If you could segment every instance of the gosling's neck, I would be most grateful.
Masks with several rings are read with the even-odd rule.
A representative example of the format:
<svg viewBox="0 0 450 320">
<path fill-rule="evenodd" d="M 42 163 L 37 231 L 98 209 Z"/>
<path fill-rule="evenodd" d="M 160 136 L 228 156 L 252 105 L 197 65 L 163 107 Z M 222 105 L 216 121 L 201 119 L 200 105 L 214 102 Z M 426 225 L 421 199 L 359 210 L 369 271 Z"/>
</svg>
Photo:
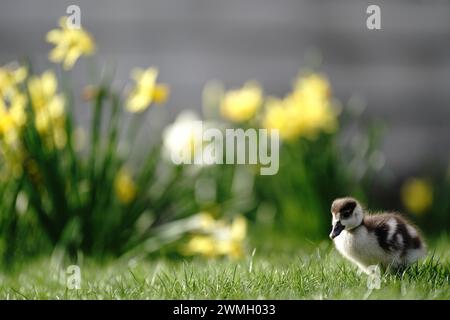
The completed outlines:
<svg viewBox="0 0 450 320">
<path fill-rule="evenodd" d="M 362 228 L 366 228 L 365 221 L 365 217 L 363 217 L 363 218 L 360 223 L 360 224 L 357 225 L 349 229 L 346 229 L 347 232 L 352 233 L 353 233 L 358 230 Z"/>
</svg>

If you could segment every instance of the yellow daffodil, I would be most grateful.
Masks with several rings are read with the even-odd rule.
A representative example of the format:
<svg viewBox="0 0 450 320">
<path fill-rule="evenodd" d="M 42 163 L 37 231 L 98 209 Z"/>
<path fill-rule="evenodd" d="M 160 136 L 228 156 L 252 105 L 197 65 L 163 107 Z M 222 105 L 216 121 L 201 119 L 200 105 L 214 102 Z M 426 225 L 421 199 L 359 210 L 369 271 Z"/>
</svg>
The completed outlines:
<svg viewBox="0 0 450 320">
<path fill-rule="evenodd" d="M 232 223 L 231 228 L 231 238 L 236 241 L 242 241 L 245 239 L 247 231 L 247 221 L 244 217 L 239 215 L 240 216 L 235 217 Z"/>
<path fill-rule="evenodd" d="M 31 77 L 28 83 L 28 87 L 31 99 L 36 129 L 48 141 L 46 141 L 50 146 L 54 143 L 56 147 L 60 149 L 65 146 L 67 139 L 65 128 L 65 119 L 64 100 L 63 96 L 57 93 L 58 84 L 54 73 L 50 71 L 46 71 L 40 76 L 35 76 Z"/>
<path fill-rule="evenodd" d="M 297 137 L 301 132 L 303 119 L 301 113 L 299 109 L 291 106 L 287 103 L 286 104 L 287 100 L 274 99 L 270 99 L 267 104 L 266 109 L 267 109 L 263 120 L 263 127 L 264 127 L 270 130 L 273 129 L 279 129 L 280 137 L 285 140 L 289 140 Z"/>
<path fill-rule="evenodd" d="M 225 94 L 220 107 L 222 116 L 225 118 L 234 122 L 240 122 L 247 121 L 254 117 L 262 104 L 263 100 L 263 92 L 261 88 L 258 84 L 250 82 L 246 84 L 240 89 L 230 91 Z"/>
<path fill-rule="evenodd" d="M 11 66 L 5 65 L 7 66 L 0 67 L 0 97 L 4 98 L 12 94 L 15 94 L 17 90 L 17 86 L 24 81 L 27 75 L 27 71 L 25 67 L 17 67 L 15 68 Z"/>
<path fill-rule="evenodd" d="M 238 259 L 244 256 L 244 241 L 246 236 L 247 230 L 247 221 L 242 216 L 238 216 L 233 220 L 231 225 L 227 230 L 228 234 L 223 238 L 219 238 L 219 240 L 217 243 L 217 248 L 218 252 L 222 255 L 226 255 L 233 259 Z"/>
<path fill-rule="evenodd" d="M 63 63 L 63 68 L 66 70 L 71 69 L 79 57 L 85 55 L 92 55 L 95 50 L 95 43 L 91 35 L 81 27 L 70 26 L 67 21 L 67 17 L 62 17 L 59 22 L 60 28 L 58 29 L 54 29 L 48 32 L 46 38 L 47 42 L 54 44 L 55 48 L 49 53 L 49 60 L 56 63 Z"/>
<path fill-rule="evenodd" d="M 30 93 L 32 104 L 33 110 L 37 112 L 45 110 L 54 117 L 61 116 L 64 112 L 64 101 L 62 96 L 57 94 L 57 89 L 58 85 L 57 80 L 55 74 L 51 71 L 46 71 L 40 76 L 35 76 L 31 77 L 28 83 L 28 88 Z"/>
<path fill-rule="evenodd" d="M 13 149 L 17 149 L 17 145 L 20 132 L 26 121 L 26 113 L 25 109 L 27 100 L 25 94 L 21 92 L 19 86 L 25 79 L 27 75 L 27 71 L 24 67 L 16 66 L 10 65 L 0 67 L 0 139 L 3 146 L 12 150 L 4 150 L 4 153 L 10 154 Z"/>
<path fill-rule="evenodd" d="M 148 108 L 152 103 L 161 104 L 165 103 L 168 98 L 169 93 L 169 89 L 167 85 L 157 83 L 158 70 L 155 68 L 149 68 L 145 70 L 138 69 L 132 70 L 131 78 L 135 81 L 135 85 L 132 89 L 128 97 L 126 104 L 127 109 L 131 112 L 141 112 Z"/>
<path fill-rule="evenodd" d="M 216 242 L 214 238 L 208 235 L 194 235 L 188 242 L 185 248 L 184 253 L 187 255 L 201 255 L 207 257 L 214 257 L 218 255 L 218 251 L 216 249 Z"/>
<path fill-rule="evenodd" d="M 131 176 L 131 175 L 127 169 L 123 167 L 120 169 L 115 178 L 114 184 L 115 190 L 116 195 L 120 202 L 124 204 L 128 204 L 132 202 L 135 198 L 137 193 L 137 188 Z"/>
<path fill-rule="evenodd" d="M 295 92 L 290 98 L 292 101 L 292 107 L 295 108 L 300 109 L 301 116 L 298 120 L 302 127 L 301 134 L 312 139 L 321 131 L 329 133 L 334 132 L 337 126 L 336 114 L 332 108 L 329 100 L 325 99 L 319 99 L 310 95 L 299 92 Z"/>
<path fill-rule="evenodd" d="M 8 98 L 8 104 L 2 99 L 0 97 L 0 138 L 3 138 L 8 144 L 13 143 L 16 139 L 19 133 L 20 128 L 25 124 L 26 118 L 25 108 L 26 104 L 26 99 L 25 95 L 18 92 Z"/>
<path fill-rule="evenodd" d="M 312 139 L 316 137 L 319 132 L 332 132 L 336 130 L 337 124 L 336 114 L 333 109 L 329 98 L 330 92 L 328 82 L 322 76 L 316 75 L 310 75 L 310 76 L 299 78 L 295 84 L 293 92 L 283 99 L 269 99 L 266 104 L 266 111 L 262 121 L 262 126 L 268 129 L 279 129 L 281 138 L 285 140 L 290 140 L 301 136 Z"/>
<path fill-rule="evenodd" d="M 319 74 L 314 73 L 304 76 L 299 76 L 296 81 L 294 85 L 294 90 L 301 93 L 306 96 L 310 99 L 320 99 L 325 100 L 329 98 L 331 94 L 331 90 L 330 85 L 326 77 Z"/>
<path fill-rule="evenodd" d="M 204 221 L 205 228 L 198 231 L 202 232 L 191 237 L 183 249 L 183 253 L 187 255 L 201 255 L 207 257 L 212 257 L 227 256 L 233 259 L 241 258 L 244 254 L 244 244 L 247 231 L 247 223 L 244 217 L 238 215 L 230 224 L 223 220 L 212 220 L 212 215 L 204 214 L 201 216 Z"/>
<path fill-rule="evenodd" d="M 19 139 L 22 129 L 26 122 L 26 105 L 27 99 L 25 94 L 21 90 L 20 85 L 25 79 L 27 75 L 27 71 L 24 67 L 16 66 L 12 64 L 0 67 L 0 160 L 2 160 L 2 171 L 6 171 L 11 175 L 15 177 L 19 177 L 22 171 L 23 149 Z"/>
<path fill-rule="evenodd" d="M 433 190 L 431 184 L 427 181 L 423 179 L 417 178 L 411 178 L 405 182 L 401 189 L 401 195 L 402 201 L 407 210 L 408 210 L 412 213 L 419 215 L 423 214 L 431 207 L 433 200 Z"/>
</svg>

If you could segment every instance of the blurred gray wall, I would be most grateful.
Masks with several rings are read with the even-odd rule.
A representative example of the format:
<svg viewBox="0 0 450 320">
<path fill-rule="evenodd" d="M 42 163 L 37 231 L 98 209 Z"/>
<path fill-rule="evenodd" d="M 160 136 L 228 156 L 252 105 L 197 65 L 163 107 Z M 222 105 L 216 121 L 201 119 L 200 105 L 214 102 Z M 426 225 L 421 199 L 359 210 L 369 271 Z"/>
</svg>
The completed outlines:
<svg viewBox="0 0 450 320">
<path fill-rule="evenodd" d="M 0 65 L 25 54 L 32 57 L 39 71 L 49 66 L 46 57 L 50 47 L 44 40 L 46 32 L 55 27 L 58 17 L 65 14 L 66 7 L 72 3 L 81 6 L 83 25 L 92 32 L 98 43 L 100 57 L 117 63 L 117 79 L 123 84 L 128 78 L 129 70 L 136 66 L 158 65 L 161 73 L 161 80 L 171 84 L 172 94 L 167 110 L 173 116 L 183 108 L 200 109 L 202 88 L 209 79 L 221 79 L 227 87 L 240 85 L 248 79 L 258 79 L 270 94 L 284 95 L 289 89 L 292 80 L 304 62 L 305 53 L 314 48 L 322 52 L 323 60 L 322 70 L 329 75 L 337 96 L 345 104 L 354 93 L 364 96 L 367 103 L 366 117 L 375 116 L 382 119 L 389 127 L 383 148 L 386 154 L 386 168 L 399 176 L 416 170 L 426 163 L 448 163 L 450 140 L 450 1 L 372 1 L 350 0 L 339 1 L 289 0 L 163 0 L 98 1 L 0 0 Z M 369 4 L 381 5 L 381 31 L 366 30 L 366 9 Z M 81 83 L 85 69 L 80 63 L 74 73 Z"/>
</svg>

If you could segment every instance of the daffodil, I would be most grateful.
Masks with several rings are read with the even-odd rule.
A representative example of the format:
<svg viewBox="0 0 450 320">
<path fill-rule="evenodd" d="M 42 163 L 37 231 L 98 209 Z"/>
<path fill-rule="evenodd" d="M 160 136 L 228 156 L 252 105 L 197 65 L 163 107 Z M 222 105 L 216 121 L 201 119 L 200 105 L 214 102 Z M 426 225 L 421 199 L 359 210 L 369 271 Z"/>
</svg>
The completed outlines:
<svg viewBox="0 0 450 320">
<path fill-rule="evenodd" d="M 211 220 L 212 216 L 203 214 L 202 219 L 204 219 L 205 228 L 198 230 L 200 233 L 192 236 L 184 247 L 182 252 L 187 255 L 201 255 L 207 257 L 212 257 L 227 256 L 233 259 L 241 258 L 244 254 L 244 244 L 247 231 L 247 222 L 243 216 L 236 216 L 230 224 L 223 220 Z"/>
<path fill-rule="evenodd" d="M 8 98 L 8 102 L 5 102 L 4 99 L 0 98 L 0 138 L 3 138 L 7 144 L 12 144 L 17 138 L 20 130 L 26 122 L 26 112 L 25 114 L 26 99 L 25 95 L 18 92 Z"/>
<path fill-rule="evenodd" d="M 214 257 L 218 255 L 218 251 L 216 249 L 216 242 L 214 238 L 208 235 L 194 235 L 188 242 L 183 252 L 187 255 L 201 255 L 207 257 Z"/>
<path fill-rule="evenodd" d="M 40 134 L 45 138 L 47 143 L 51 145 L 54 143 L 59 150 L 65 146 L 67 139 L 65 128 L 65 118 L 64 99 L 62 95 L 57 93 L 58 84 L 54 73 L 50 71 L 46 71 L 40 76 L 32 76 L 28 82 L 28 89 L 30 94 L 32 107 L 34 114 L 35 127 Z"/>
<path fill-rule="evenodd" d="M 213 127 L 217 128 L 217 124 L 210 122 L 205 122 L 201 121 L 197 114 L 191 111 L 184 111 L 179 114 L 174 123 L 168 126 L 163 133 L 163 155 L 174 163 L 177 164 L 190 164 L 194 163 L 200 165 L 207 165 L 219 162 L 220 152 L 213 152 L 213 149 L 203 148 L 205 142 L 203 139 L 203 134 L 206 129 Z"/>
<path fill-rule="evenodd" d="M 26 98 L 24 94 L 20 92 L 17 86 L 25 79 L 27 72 L 25 68 L 21 67 L 14 69 L 6 66 L 0 68 L 0 136 L 4 135 L 22 126 L 25 122 L 25 112 Z"/>
<path fill-rule="evenodd" d="M 131 112 L 141 112 L 148 108 L 152 103 L 161 104 L 165 103 L 168 98 L 169 93 L 169 89 L 167 85 L 157 83 L 158 70 L 155 68 L 149 68 L 145 70 L 139 69 L 132 70 L 131 77 L 135 82 L 135 84 L 128 96 L 126 103 L 127 109 Z"/>
<path fill-rule="evenodd" d="M 27 69 L 24 67 L 14 67 L 13 64 L 0 67 L 0 97 L 4 98 L 8 96 L 17 92 L 17 86 L 24 81 L 27 75 Z"/>
<path fill-rule="evenodd" d="M 280 133 L 281 138 L 285 140 L 291 140 L 300 137 L 304 137 L 312 139 L 316 137 L 318 133 L 323 132 L 329 133 L 336 130 L 337 124 L 336 114 L 332 107 L 330 100 L 330 89 L 327 80 L 322 76 L 313 74 L 306 77 L 301 77 L 296 81 L 293 91 L 283 99 L 272 98 L 267 100 L 266 107 L 266 111 L 262 120 L 262 126 L 268 129 L 278 129 Z"/>
<path fill-rule="evenodd" d="M 26 121 L 26 113 L 25 109 L 27 100 L 25 94 L 21 92 L 19 86 L 25 79 L 27 75 L 27 71 L 24 67 L 16 66 L 10 64 L 0 68 L 0 140 L 3 147 L 11 150 L 3 150 L 3 153 L 7 153 L 9 158 L 11 153 L 14 153 L 13 150 L 19 148 L 18 143 L 18 139 L 22 128 Z"/>
<path fill-rule="evenodd" d="M 67 21 L 67 17 L 62 17 L 59 22 L 60 28 L 49 31 L 46 36 L 46 41 L 55 45 L 54 49 L 49 53 L 49 60 L 56 63 L 63 63 L 63 68 L 67 70 L 71 69 L 79 58 L 84 55 L 92 55 L 95 50 L 95 43 L 92 36 L 85 30 L 81 27 L 70 26 Z"/>
<path fill-rule="evenodd" d="M 247 221 L 241 216 L 237 216 L 232 222 L 231 226 L 228 227 L 222 235 L 218 238 L 217 247 L 218 252 L 222 255 L 226 255 L 233 259 L 238 259 L 244 256 L 244 241 L 246 236 L 247 230 Z"/>
<path fill-rule="evenodd" d="M 323 132 L 330 133 L 335 131 L 337 127 L 336 113 L 333 111 L 330 100 L 308 94 L 302 91 L 295 91 L 289 99 L 292 99 L 291 103 L 293 108 L 299 108 L 302 116 L 298 119 L 300 124 L 302 125 L 302 134 L 307 137 L 314 138 L 318 132 Z"/>
<path fill-rule="evenodd" d="M 132 202 L 135 198 L 137 193 L 137 188 L 133 180 L 131 175 L 127 169 L 124 167 L 117 172 L 114 183 L 115 193 L 120 202 L 124 204 L 128 204 Z"/>
<path fill-rule="evenodd" d="M 261 106 L 263 101 L 263 92 L 261 88 L 257 83 L 249 82 L 239 89 L 227 92 L 224 97 L 220 107 L 222 116 L 225 118 L 234 122 L 242 122 L 247 121 L 254 117 Z"/>
<path fill-rule="evenodd" d="M 433 189 L 430 183 L 424 179 L 416 178 L 411 178 L 405 182 L 401 189 L 401 195 L 402 201 L 405 207 L 412 213 L 419 215 L 424 214 L 431 206 L 433 202 Z"/>
<path fill-rule="evenodd" d="M 28 83 L 28 88 L 30 93 L 32 104 L 33 110 L 36 112 L 47 110 L 53 117 L 57 117 L 62 115 L 64 111 L 64 101 L 62 95 L 57 94 L 58 83 L 55 74 L 51 71 L 46 71 L 40 76 L 32 76 Z"/>
<path fill-rule="evenodd" d="M 25 107 L 25 97 L 22 95 L 14 95 L 12 105 L 6 110 L 2 99 L 0 99 L 0 161 L 2 169 L 10 172 L 15 177 L 20 176 L 22 169 L 21 165 L 23 157 L 23 149 L 20 140 L 21 129 L 25 123 L 26 118 L 24 109 Z"/>
<path fill-rule="evenodd" d="M 301 93 L 310 99 L 319 99 L 326 100 L 330 97 L 331 93 L 331 88 L 329 82 L 325 76 L 316 73 L 312 73 L 304 76 L 299 76 L 296 80 L 294 86 L 294 90 Z"/>
<path fill-rule="evenodd" d="M 280 137 L 285 140 L 290 140 L 300 135 L 303 127 L 301 123 L 304 123 L 300 109 L 289 105 L 288 100 L 274 99 L 268 100 L 266 107 L 266 112 L 263 121 L 262 126 L 270 130 L 273 129 L 279 129 Z"/>
<path fill-rule="evenodd" d="M 188 111 L 184 111 L 178 115 L 174 123 L 166 127 L 163 133 L 163 144 L 164 156 L 173 160 L 175 157 L 180 162 L 186 163 L 192 160 L 196 142 L 198 139 L 195 134 L 195 124 L 200 121 L 199 117 L 194 112 Z"/>
</svg>

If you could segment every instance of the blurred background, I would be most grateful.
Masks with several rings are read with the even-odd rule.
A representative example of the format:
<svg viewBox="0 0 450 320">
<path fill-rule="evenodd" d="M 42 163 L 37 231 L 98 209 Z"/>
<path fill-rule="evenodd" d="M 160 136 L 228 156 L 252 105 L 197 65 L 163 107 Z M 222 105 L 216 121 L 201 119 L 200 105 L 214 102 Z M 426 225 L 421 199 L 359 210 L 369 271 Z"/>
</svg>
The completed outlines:
<svg viewBox="0 0 450 320">
<path fill-rule="evenodd" d="M 95 38 L 98 60 L 115 68 L 114 87 L 122 89 L 129 83 L 130 70 L 136 67 L 147 68 L 155 65 L 159 70 L 158 81 L 170 84 L 170 98 L 164 108 L 154 108 L 155 116 L 147 117 L 143 135 L 136 144 L 160 143 L 152 132 L 160 132 L 184 110 L 202 111 L 204 86 L 212 80 L 221 81 L 226 89 L 241 87 L 248 80 L 257 80 L 264 89 L 264 95 L 283 97 L 291 91 L 293 81 L 302 69 L 311 68 L 326 75 L 334 98 L 338 99 L 344 111 L 353 115 L 342 120 L 336 138 L 342 150 L 334 150 L 334 136 L 313 142 L 301 142 L 291 150 L 303 150 L 306 156 L 300 160 L 294 157 L 286 160 L 285 171 L 268 184 L 260 177 L 255 177 L 255 196 L 250 199 L 253 203 L 233 209 L 256 221 L 270 221 L 272 207 L 284 213 L 283 224 L 299 227 L 310 218 L 311 224 L 304 231 L 305 237 L 323 239 L 329 226 L 328 209 L 332 199 L 350 191 L 376 209 L 404 209 L 411 214 L 417 206 L 403 202 L 407 198 L 419 199 L 418 220 L 432 232 L 448 231 L 449 213 L 448 186 L 450 146 L 450 7 L 449 1 L 401 0 L 394 1 L 328 0 L 234 0 L 222 1 L 200 0 L 134 0 L 124 1 L 114 0 L 84 1 L 16 0 L 0 2 L 0 66 L 25 56 L 31 59 L 34 72 L 40 73 L 53 65 L 47 58 L 51 45 L 45 42 L 45 33 L 56 27 L 59 17 L 65 15 L 67 6 L 75 4 L 81 8 L 81 23 Z M 76 104 L 75 112 L 80 126 L 89 127 L 92 115 L 80 94 L 92 69 L 92 65 L 83 63 L 72 71 Z M 208 190 L 208 177 L 216 178 L 219 209 L 210 204 L 195 203 L 196 210 L 224 211 L 228 196 L 221 181 L 226 181 L 227 171 L 222 167 L 199 178 L 200 190 Z M 367 6 L 377 4 L 381 9 L 381 30 L 367 30 Z M 286 198 L 276 196 L 290 177 L 300 177 L 293 182 Z M 313 191 L 305 198 L 308 205 L 296 198 L 296 193 L 308 189 L 308 183 Z M 296 161 L 302 161 L 310 172 L 306 179 L 296 168 Z M 323 216 L 298 219 L 298 212 L 320 212 Z M 433 212 L 432 223 L 421 215 L 426 211 Z M 314 158 L 325 151 L 331 155 L 322 161 Z M 347 179 L 352 181 L 352 187 L 346 187 Z M 346 153 L 351 148 L 351 156 Z"/>
<path fill-rule="evenodd" d="M 172 0 L 151 1 L 139 0 L 121 1 L 115 0 L 85 1 L 17 0 L 0 3 L 0 64 L 32 54 L 38 70 L 48 66 L 47 55 L 50 46 L 43 41 L 44 36 L 72 3 L 80 6 L 82 24 L 95 36 L 101 57 L 117 64 L 117 80 L 125 83 L 132 67 L 155 65 L 160 68 L 160 77 L 171 85 L 172 95 L 167 108 L 172 119 L 183 108 L 200 109 L 202 88 L 209 79 L 220 79 L 228 87 L 239 86 L 248 79 L 257 79 L 269 94 L 282 95 L 288 91 L 293 78 L 307 59 L 322 59 L 321 69 L 329 76 L 336 96 L 345 104 L 353 97 L 368 108 L 363 116 L 381 118 L 389 129 L 382 146 L 385 156 L 385 168 L 393 179 L 399 179 L 411 173 L 416 173 L 425 165 L 447 165 L 450 145 L 450 42 L 450 3 L 446 1 L 376 1 L 381 9 L 381 31 L 371 31 L 366 28 L 366 9 L 373 1 L 346 0 L 342 1 L 284 0 L 237 0 L 225 1 L 191 0 L 178 1 Z M 84 67 L 76 71 L 82 80 Z"/>
</svg>

